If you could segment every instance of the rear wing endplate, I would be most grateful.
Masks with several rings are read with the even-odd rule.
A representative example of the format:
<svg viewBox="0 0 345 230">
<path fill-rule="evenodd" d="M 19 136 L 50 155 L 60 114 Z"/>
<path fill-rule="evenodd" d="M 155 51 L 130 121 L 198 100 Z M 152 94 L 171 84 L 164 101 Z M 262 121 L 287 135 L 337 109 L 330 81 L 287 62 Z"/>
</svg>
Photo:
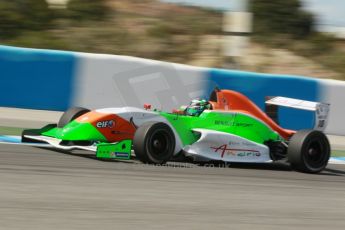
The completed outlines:
<svg viewBox="0 0 345 230">
<path fill-rule="evenodd" d="M 310 101 L 296 99 L 284 97 L 272 97 L 268 100 L 265 103 L 269 105 L 281 106 L 286 107 L 303 110 L 311 111 L 315 112 L 315 120 L 314 129 L 317 130 L 323 131 L 326 127 L 327 126 L 329 110 L 330 104 Z"/>
</svg>

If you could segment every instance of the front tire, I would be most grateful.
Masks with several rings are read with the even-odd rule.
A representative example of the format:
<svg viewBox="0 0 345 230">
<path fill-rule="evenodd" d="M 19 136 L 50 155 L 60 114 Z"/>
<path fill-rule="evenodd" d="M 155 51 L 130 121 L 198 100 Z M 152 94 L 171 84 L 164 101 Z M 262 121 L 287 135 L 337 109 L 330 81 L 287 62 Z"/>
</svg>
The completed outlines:
<svg viewBox="0 0 345 230">
<path fill-rule="evenodd" d="M 133 147 L 135 154 L 138 159 L 144 163 L 155 164 L 163 164 L 172 158 L 174 153 L 176 142 L 174 134 L 170 127 L 166 124 L 161 122 L 149 122 L 137 128 L 133 141 Z"/>
<path fill-rule="evenodd" d="M 288 159 L 290 163 L 292 168 L 296 170 L 308 173 L 317 173 L 321 171 L 327 167 L 328 161 L 330 157 L 330 145 L 327 136 L 323 133 L 319 131 L 313 130 L 302 130 L 293 135 L 289 143 L 288 150 Z"/>
</svg>

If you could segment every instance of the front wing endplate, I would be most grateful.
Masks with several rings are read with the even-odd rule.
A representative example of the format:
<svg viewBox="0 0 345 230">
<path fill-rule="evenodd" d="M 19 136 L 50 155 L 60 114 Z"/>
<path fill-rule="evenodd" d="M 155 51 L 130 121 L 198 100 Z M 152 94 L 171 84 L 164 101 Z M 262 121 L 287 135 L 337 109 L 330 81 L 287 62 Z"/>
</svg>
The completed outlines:
<svg viewBox="0 0 345 230">
<path fill-rule="evenodd" d="M 102 143 L 97 145 L 96 157 L 98 158 L 115 159 L 128 160 L 131 158 L 132 140 L 125 140 L 115 143 Z"/>
</svg>

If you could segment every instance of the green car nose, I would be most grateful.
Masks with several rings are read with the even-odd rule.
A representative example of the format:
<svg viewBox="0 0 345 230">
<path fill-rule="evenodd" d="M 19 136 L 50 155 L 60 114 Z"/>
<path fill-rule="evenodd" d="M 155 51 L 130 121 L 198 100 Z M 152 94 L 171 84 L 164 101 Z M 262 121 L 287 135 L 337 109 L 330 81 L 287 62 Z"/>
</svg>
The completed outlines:
<svg viewBox="0 0 345 230">
<path fill-rule="evenodd" d="M 42 134 L 49 136 L 54 137 L 58 139 L 69 141 L 95 141 L 106 142 L 107 140 L 92 124 L 88 123 L 80 123 L 76 121 L 72 121 L 64 127 L 62 128 L 55 128 L 48 131 Z"/>
</svg>

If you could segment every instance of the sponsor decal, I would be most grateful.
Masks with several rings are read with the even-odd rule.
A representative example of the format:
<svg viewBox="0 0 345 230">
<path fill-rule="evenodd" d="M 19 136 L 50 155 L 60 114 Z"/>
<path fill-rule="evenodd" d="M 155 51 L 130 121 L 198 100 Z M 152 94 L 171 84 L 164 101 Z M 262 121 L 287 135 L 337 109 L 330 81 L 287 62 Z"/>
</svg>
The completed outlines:
<svg viewBox="0 0 345 230">
<path fill-rule="evenodd" d="M 215 125 L 231 126 L 233 125 L 233 122 L 229 121 L 225 121 L 217 120 L 215 121 Z"/>
<path fill-rule="evenodd" d="M 242 123 L 235 123 L 234 126 L 241 127 L 252 127 L 253 125 L 254 124 Z"/>
<path fill-rule="evenodd" d="M 115 152 L 111 153 L 112 158 L 113 157 L 128 158 L 129 157 L 129 153 L 119 152 Z"/>
<path fill-rule="evenodd" d="M 242 123 L 234 122 L 230 121 L 216 120 L 215 123 L 215 125 L 229 126 L 244 127 L 252 127 L 253 125 L 254 124 Z"/>
<path fill-rule="evenodd" d="M 239 152 L 237 155 L 237 156 L 242 157 L 259 157 L 262 155 L 258 152 L 252 152 L 246 151 L 248 152 Z"/>
<path fill-rule="evenodd" d="M 97 122 L 96 127 L 99 128 L 113 128 L 115 125 L 115 121 L 113 120 L 106 120 L 108 121 L 103 121 Z"/>
<path fill-rule="evenodd" d="M 238 141 L 230 141 L 229 140 L 228 145 L 233 146 L 237 146 L 235 145 L 240 146 L 250 146 L 255 147 L 256 145 L 256 144 L 246 141 L 240 141 L 242 142 Z"/>
<path fill-rule="evenodd" d="M 218 147 L 209 147 L 214 150 L 215 154 L 216 153 L 220 152 L 222 159 L 224 156 L 225 155 L 231 155 L 239 157 L 259 157 L 261 156 L 260 152 L 256 150 L 246 149 L 242 149 L 228 148 L 228 146 L 229 145 L 225 144 Z"/>
</svg>

